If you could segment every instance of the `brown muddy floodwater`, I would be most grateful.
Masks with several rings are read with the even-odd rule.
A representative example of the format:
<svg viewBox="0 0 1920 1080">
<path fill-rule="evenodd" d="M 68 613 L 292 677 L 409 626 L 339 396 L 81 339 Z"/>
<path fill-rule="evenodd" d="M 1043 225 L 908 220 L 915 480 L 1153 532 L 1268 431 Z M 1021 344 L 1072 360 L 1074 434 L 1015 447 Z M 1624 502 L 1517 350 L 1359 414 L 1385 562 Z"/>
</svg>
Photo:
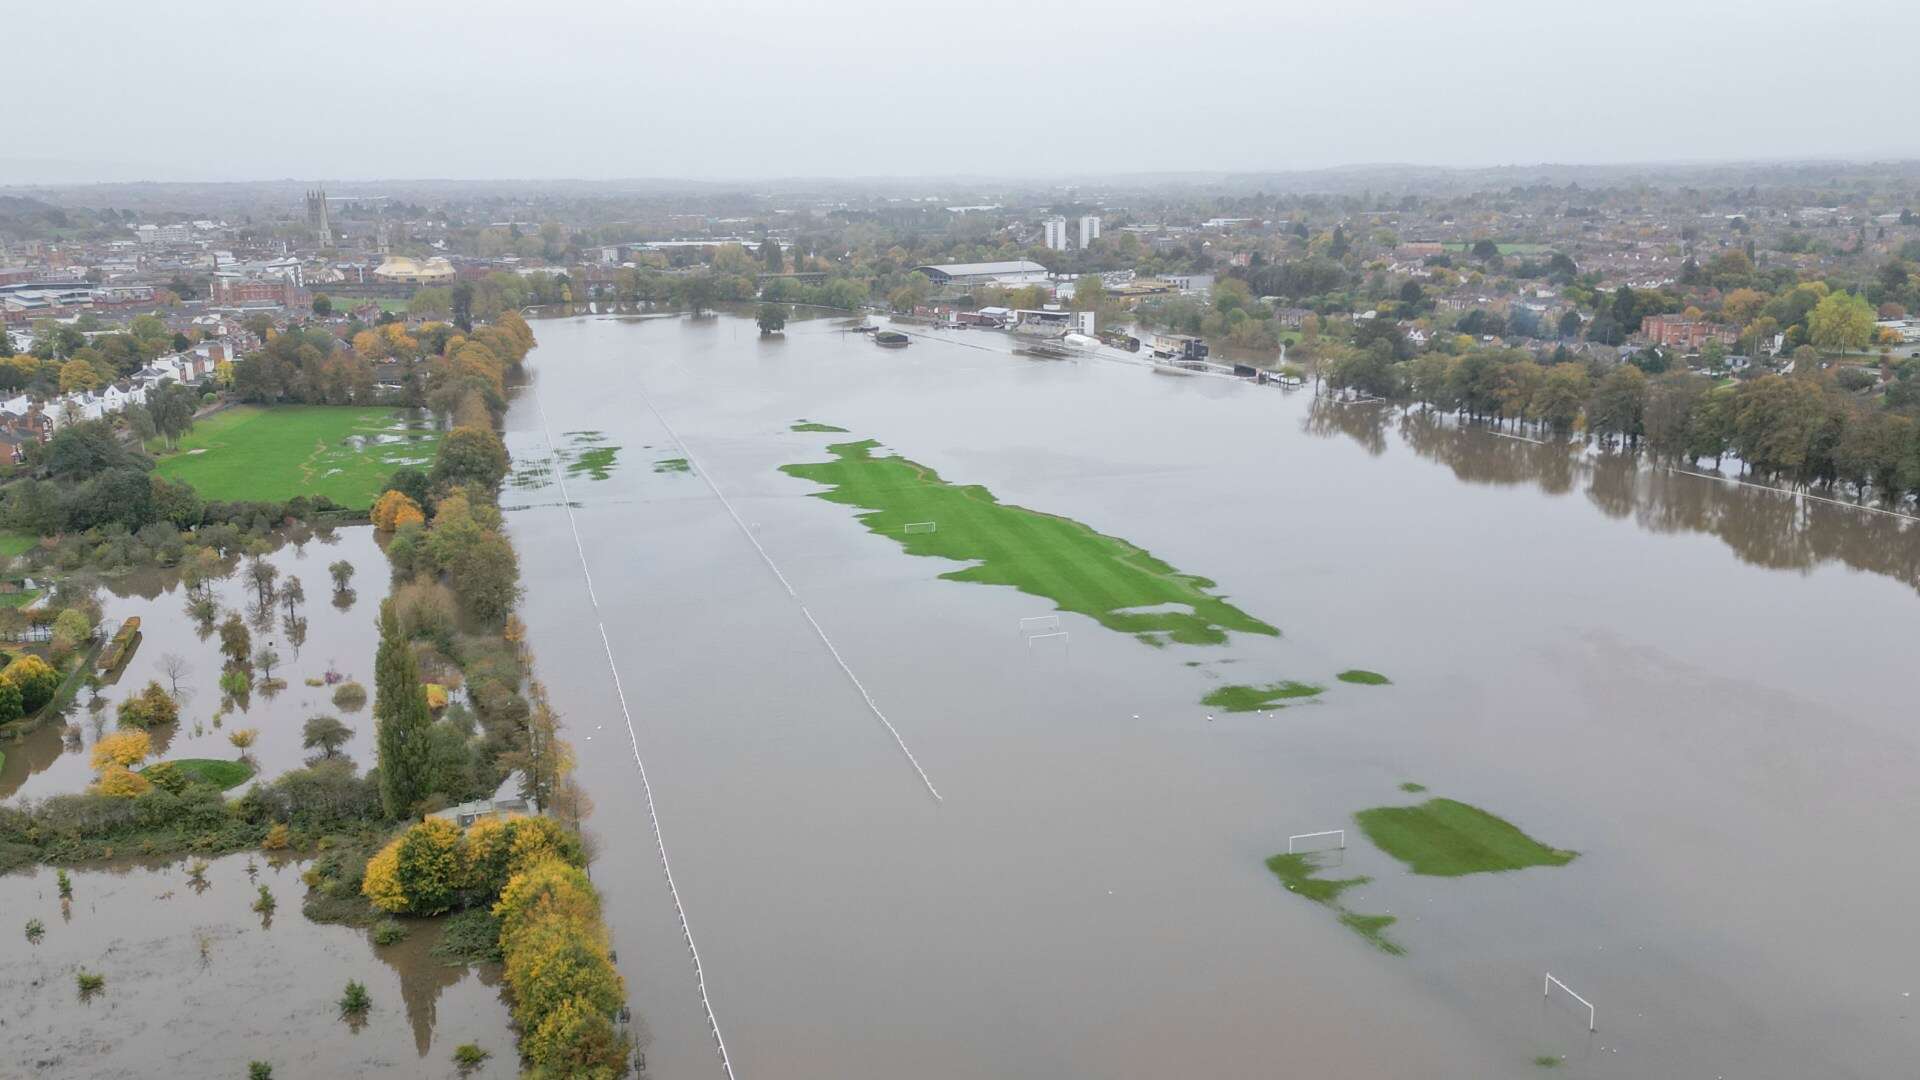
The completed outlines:
<svg viewBox="0 0 1920 1080">
<path fill-rule="evenodd" d="M 1405 415 L 1210 377 L 1163 378 L 1123 361 L 1031 362 L 993 333 L 925 334 L 895 352 L 815 318 L 764 341 L 745 318 L 544 320 L 508 428 L 519 475 L 504 501 L 523 564 L 531 644 L 579 750 L 601 852 L 595 867 L 658 1078 L 723 1077 L 657 851 L 634 754 L 644 761 L 677 888 L 735 1074 L 743 1079 L 1265 1076 L 1526 1078 L 1545 1054 L 1570 1078 L 1908 1076 L 1920 1051 L 1920 931 L 1907 915 L 1920 886 L 1905 827 L 1920 809 L 1920 744 L 1907 691 L 1913 641 L 1920 640 L 1920 535 L 1901 519 Z M 1050 605 L 1007 588 L 937 580 L 950 564 L 908 555 L 779 466 L 821 459 L 834 438 L 869 438 L 1008 502 L 1077 519 L 1198 576 L 1285 636 L 1155 649 L 1069 614 L 1070 652 L 1028 651 L 1017 626 Z M 1374 879 L 1345 898 L 1355 911 L 1395 913 L 1404 957 L 1383 954 L 1263 869 L 1291 834 L 1352 826 L 1355 810 L 1410 802 L 1403 781 L 1486 808 L 1578 858 L 1567 866 L 1455 878 L 1415 877 L 1354 832 L 1341 873 Z M 1332 686 L 1318 702 L 1271 713 L 1206 715 L 1210 688 L 1286 678 Z M 936 801 L 808 623 L 812 615 L 944 797 Z M 1598 1032 L 1569 1000 L 1540 994 L 1548 970 L 1596 1004 Z M 558 488 L 549 446 L 560 452 L 597 610 Z M 1348 667 L 1389 674 L 1388 688 L 1334 683 Z M 849 437 L 790 431 L 800 418 L 848 428 Z M 610 650 L 626 692 L 631 737 L 608 668 Z"/>
<path fill-rule="evenodd" d="M 244 1078 L 253 1059 L 272 1063 L 276 1080 L 340 1077 L 453 1077 L 452 1048 L 473 1041 L 494 1055 L 477 1076 L 512 1077 L 517 1059 L 496 968 L 447 967 L 427 954 L 436 935 L 419 929 L 397 945 L 374 946 L 365 930 L 309 922 L 301 914 L 301 864 L 235 854 L 212 861 L 202 889 L 190 881 L 185 860 L 70 870 L 74 899 L 63 906 L 51 868 L 0 877 L 0 908 L 9 920 L 0 939 L 0 1000 L 5 1002 L 0 1077 L 107 1079 L 164 1077 Z M 340 1018 L 336 1003 L 349 979 L 364 982 L 374 1005 L 358 1029 Z M 77 971 L 104 975 L 105 988 L 84 1001 L 76 988 Z M 269 918 L 251 910 L 261 883 L 274 892 L 278 906 Z M 34 945 L 23 932 L 28 919 L 39 919 L 45 935 Z"/>
<path fill-rule="evenodd" d="M 388 589 L 391 571 L 370 525 L 317 531 L 285 543 L 266 557 L 279 571 L 279 588 L 297 575 L 306 597 L 291 621 L 283 605 L 262 609 L 241 568 L 211 586 L 220 610 L 214 626 L 234 610 L 247 619 L 255 650 L 270 643 L 283 659 L 272 675 L 288 684 L 276 693 L 257 689 L 229 709 L 216 726 L 214 716 L 224 700 L 218 682 L 223 662 L 217 630 L 194 619 L 176 570 L 147 569 L 102 579 L 103 624 L 109 634 L 130 616 L 141 618 L 141 639 L 130 661 L 96 691 L 83 688 L 68 711 L 67 724 L 78 725 L 79 739 L 70 737 L 61 723 L 46 723 L 17 741 L 0 745 L 7 758 L 0 770 L 0 798 L 35 798 L 83 790 L 93 778 L 87 749 L 103 733 L 115 731 L 115 707 L 154 679 L 170 687 L 164 659 L 171 653 L 185 660 L 188 668 L 180 681 L 183 703 L 180 722 L 153 731 L 155 761 L 170 758 L 230 758 L 238 755 L 226 736 L 236 728 L 255 728 L 260 735 L 249 753 L 266 779 L 301 765 L 309 752 L 300 745 L 304 720 L 319 714 L 338 715 L 355 733 L 343 750 L 364 768 L 372 767 L 375 740 L 369 705 L 352 712 L 335 708 L 331 700 L 334 687 L 305 685 L 330 670 L 361 682 L 371 696 L 377 608 Z M 335 594 L 327 566 L 343 558 L 355 566 L 352 590 Z"/>
</svg>

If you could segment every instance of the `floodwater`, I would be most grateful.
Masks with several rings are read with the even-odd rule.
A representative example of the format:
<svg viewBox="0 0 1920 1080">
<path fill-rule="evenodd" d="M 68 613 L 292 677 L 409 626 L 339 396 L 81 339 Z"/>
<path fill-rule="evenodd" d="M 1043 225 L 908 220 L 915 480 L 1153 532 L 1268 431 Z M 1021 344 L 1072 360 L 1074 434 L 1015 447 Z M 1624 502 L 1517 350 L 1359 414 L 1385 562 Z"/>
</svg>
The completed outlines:
<svg viewBox="0 0 1920 1080">
<path fill-rule="evenodd" d="M 249 752 L 264 779 L 298 767 L 312 753 L 301 746 L 304 720 L 322 714 L 339 716 L 355 733 L 343 750 L 365 769 L 373 765 L 375 739 L 369 704 L 354 712 L 337 709 L 332 702 L 333 686 L 307 686 L 306 679 L 324 680 L 329 669 L 362 683 L 371 698 L 378 604 L 388 591 L 390 569 L 369 525 L 301 532 L 265 558 L 279 570 L 279 590 L 297 575 L 305 595 L 291 621 L 282 602 L 263 610 L 240 562 L 231 563 L 235 571 L 210 586 L 220 611 L 213 624 L 202 625 L 191 613 L 177 570 L 148 568 L 101 579 L 102 623 L 110 634 L 129 616 L 141 618 L 140 643 L 123 668 L 95 691 L 83 687 L 68 711 L 68 724 L 78 726 L 78 739 L 68 736 L 62 723 L 49 722 L 4 747 L 6 762 L 0 769 L 0 798 L 35 798 L 83 790 L 93 779 L 88 749 L 101 734 L 115 731 L 116 706 L 154 680 L 171 688 L 165 657 L 177 656 L 187 663 L 179 684 L 183 704 L 179 723 L 153 730 L 154 760 L 170 758 L 236 758 L 227 734 L 239 728 L 256 728 L 259 736 Z M 223 666 L 217 623 L 236 610 L 247 620 L 255 651 L 270 643 L 283 660 L 271 673 L 288 686 L 273 693 L 256 688 L 214 723 L 224 697 L 217 683 Z M 350 590 L 335 593 L 327 566 L 343 558 L 356 567 Z"/>
<path fill-rule="evenodd" d="M 453 1077 L 452 1048 L 473 1041 L 494 1055 L 477 1076 L 514 1076 L 516 1057 L 496 968 L 447 967 L 427 954 L 436 934 L 419 928 L 395 946 L 374 946 L 365 930 L 309 922 L 301 913 L 301 863 L 232 854 L 211 862 L 202 889 L 189 880 L 186 862 L 121 864 L 70 871 L 74 898 L 63 907 L 51 868 L 0 877 L 0 908 L 9 919 L 0 941 L 0 998 L 6 1002 L 1 1078 L 245 1077 L 250 1060 L 269 1061 L 277 1078 L 405 1076 Z M 336 1003 L 349 979 L 364 982 L 374 1004 L 357 1030 L 340 1017 Z M 83 1001 L 74 978 L 80 970 L 105 976 L 105 988 Z M 269 917 L 252 910 L 261 883 L 273 892 L 278 905 Z M 36 945 L 23 932 L 28 919 L 39 919 L 45 934 Z"/>
<path fill-rule="evenodd" d="M 641 758 L 733 1071 L 745 1078 L 1290 1076 L 1520 1078 L 1550 1054 L 1568 1077 L 1878 1077 L 1907 1074 L 1920 1050 L 1920 931 L 1906 915 L 1920 882 L 1902 827 L 1920 811 L 1920 750 L 1904 683 L 1920 622 L 1912 528 L 1897 518 L 1440 423 L 1217 378 L 1159 379 L 1133 363 L 1025 361 L 989 332 L 922 336 L 908 350 L 882 350 L 830 320 L 795 321 L 783 340 L 760 340 L 749 320 L 545 320 L 507 426 L 526 479 L 506 501 L 526 584 L 530 640 L 580 754 L 609 914 L 657 1078 L 723 1076 L 656 850 L 634 752 Z M 777 466 L 820 458 L 830 440 L 866 437 L 1008 502 L 1079 519 L 1197 575 L 1285 636 L 1158 650 L 1068 614 L 1069 649 L 1029 652 L 1017 624 L 1049 605 L 1013 590 L 937 580 L 942 562 L 909 556 Z M 1582 853 L 1570 866 L 1450 879 L 1413 877 L 1354 832 L 1340 872 L 1375 878 L 1343 899 L 1354 911 L 1395 913 L 1403 957 L 1382 954 L 1261 866 L 1294 833 L 1349 827 L 1354 810 L 1409 801 L 1406 780 L 1506 816 L 1542 842 Z M 1213 686 L 1287 678 L 1328 683 L 1323 699 L 1270 714 L 1218 714 L 1197 704 Z M 546 449 L 583 430 L 623 449 L 605 479 L 566 475 L 597 615 Z M 940 792 L 937 800 L 809 625 L 812 615 Z M 1549 970 L 1596 1005 L 1597 1033 L 1569 999 L 1540 992 Z M 1350 687 L 1330 677 L 1353 666 L 1387 673 L 1392 687 Z M 791 433 L 799 418 L 847 427 L 851 436 Z M 607 666 L 611 651 L 631 713 L 631 738 Z M 763 562 L 749 534 L 791 584 L 806 614 Z"/>
</svg>

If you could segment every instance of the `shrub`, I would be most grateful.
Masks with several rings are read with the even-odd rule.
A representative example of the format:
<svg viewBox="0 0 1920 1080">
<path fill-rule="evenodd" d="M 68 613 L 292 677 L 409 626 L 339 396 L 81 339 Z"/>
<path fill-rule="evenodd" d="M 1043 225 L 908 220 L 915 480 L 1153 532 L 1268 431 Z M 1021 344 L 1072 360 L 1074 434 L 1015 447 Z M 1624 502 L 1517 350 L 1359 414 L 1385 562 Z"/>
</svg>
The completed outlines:
<svg viewBox="0 0 1920 1080">
<path fill-rule="evenodd" d="M 140 693 L 121 702 L 118 708 L 118 722 L 121 727 L 146 728 L 175 722 L 178 718 L 178 707 L 176 702 L 157 681 L 150 681 Z"/>
<path fill-rule="evenodd" d="M 277 906 L 277 902 L 267 885 L 258 885 L 258 895 L 252 907 L 253 911 L 264 914 L 271 914 Z"/>
<path fill-rule="evenodd" d="M 248 1068 L 248 1080 L 272 1080 L 273 1074 L 273 1067 L 267 1062 L 255 1060 L 250 1062 Z"/>
<path fill-rule="evenodd" d="M 76 972 L 76 984 L 81 996 L 88 997 L 104 988 L 104 975 L 83 971 Z"/>
<path fill-rule="evenodd" d="M 371 1007 L 371 999 L 364 984 L 356 980 L 349 980 L 338 1003 L 341 1015 L 345 1017 L 363 1016 Z"/>
<path fill-rule="evenodd" d="M 430 711 L 438 712 L 446 708 L 448 701 L 448 692 L 446 687 L 437 683 L 425 683 L 428 707 Z"/>
<path fill-rule="evenodd" d="M 143 730 L 133 729 L 102 736 L 94 745 L 91 751 L 91 761 L 94 769 L 103 771 L 114 765 L 124 769 L 135 765 L 146 759 L 151 753 L 151 737 Z"/>
<path fill-rule="evenodd" d="M 151 783 L 143 776 L 119 765 L 110 765 L 91 788 L 94 793 L 117 798 L 133 798 L 144 794 L 153 788 Z"/>
<path fill-rule="evenodd" d="M 477 1069 L 492 1056 L 489 1052 L 475 1044 L 462 1044 L 453 1051 L 454 1062 L 463 1075 Z"/>
<path fill-rule="evenodd" d="M 45 660 L 33 655 L 23 655 L 12 661 L 0 675 L 17 687 L 20 693 L 24 712 L 30 714 L 36 712 L 52 700 L 59 687 L 60 676 Z"/>
<path fill-rule="evenodd" d="M 409 934 L 408 928 L 395 920 L 385 919 L 375 924 L 370 935 L 377 946 L 385 946 L 392 945 L 404 940 Z"/>
<path fill-rule="evenodd" d="M 229 668 L 219 676 L 218 684 L 223 693 L 232 698 L 240 698 L 246 696 L 251 689 L 251 678 L 247 671 L 236 668 Z"/>
<path fill-rule="evenodd" d="M 263 851 L 275 851 L 287 849 L 290 845 L 290 831 L 286 823 L 276 823 L 268 831 L 260 846 Z"/>
<path fill-rule="evenodd" d="M 360 683 L 350 681 L 342 684 L 333 692 L 332 699 L 335 706 L 345 711 L 357 711 L 365 705 L 367 698 L 366 690 Z"/>
<path fill-rule="evenodd" d="M 19 688 L 3 677 L 0 677 L 0 724 L 20 719 L 25 713 L 22 697 Z"/>
<path fill-rule="evenodd" d="M 400 883 L 398 872 L 398 851 L 400 839 L 396 838 L 372 857 L 366 864 L 361 885 L 361 893 L 377 907 L 384 911 L 399 913 L 407 910 L 407 897 Z"/>
</svg>

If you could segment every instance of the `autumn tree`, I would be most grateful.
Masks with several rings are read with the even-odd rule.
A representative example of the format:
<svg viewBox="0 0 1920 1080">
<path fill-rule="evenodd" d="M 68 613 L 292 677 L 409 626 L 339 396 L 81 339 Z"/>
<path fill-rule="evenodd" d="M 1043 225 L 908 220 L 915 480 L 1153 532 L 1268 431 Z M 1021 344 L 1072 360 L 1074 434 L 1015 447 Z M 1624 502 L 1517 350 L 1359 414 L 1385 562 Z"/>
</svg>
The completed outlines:
<svg viewBox="0 0 1920 1080">
<path fill-rule="evenodd" d="M 324 757 L 331 758 L 336 757 L 341 747 L 351 740 L 354 731 L 336 717 L 320 715 L 308 719 L 303 726 L 303 749 L 318 749 Z"/>
<path fill-rule="evenodd" d="M 131 729 L 105 735 L 96 741 L 90 752 L 90 760 L 95 771 L 103 771 L 112 766 L 129 768 L 145 760 L 151 754 L 151 738 L 145 730 Z"/>
<path fill-rule="evenodd" d="M 425 523 L 425 516 L 420 507 L 412 498 L 396 490 L 387 490 L 375 503 L 370 517 L 377 529 L 390 532 L 410 523 L 415 524 Z"/>
<path fill-rule="evenodd" d="M 221 649 L 229 667 L 242 668 L 247 665 L 251 656 L 251 633 L 239 612 L 230 612 L 219 628 Z"/>
<path fill-rule="evenodd" d="M 9 663 L 0 676 L 18 688 L 21 698 L 21 706 L 25 714 L 33 714 L 51 701 L 59 686 L 60 676 L 46 661 L 37 656 L 26 654 L 18 657 Z"/>
</svg>

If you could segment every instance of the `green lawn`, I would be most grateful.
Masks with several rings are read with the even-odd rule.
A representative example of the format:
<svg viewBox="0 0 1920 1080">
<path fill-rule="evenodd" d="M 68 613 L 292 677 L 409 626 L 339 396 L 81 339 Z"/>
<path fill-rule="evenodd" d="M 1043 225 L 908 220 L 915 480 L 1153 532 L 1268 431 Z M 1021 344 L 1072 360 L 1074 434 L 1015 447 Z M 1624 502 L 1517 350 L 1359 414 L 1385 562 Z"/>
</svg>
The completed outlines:
<svg viewBox="0 0 1920 1080">
<path fill-rule="evenodd" d="M 1571 861 L 1578 853 L 1545 847 L 1508 822 L 1479 808 L 1450 799 L 1436 798 L 1414 807 L 1378 807 L 1357 813 L 1354 819 L 1372 842 L 1389 855 L 1406 864 L 1412 873 L 1435 876 L 1458 876 L 1474 873 L 1508 871 L 1534 866 L 1561 866 Z"/>
<path fill-rule="evenodd" d="M 195 781 L 214 785 L 223 790 L 230 789 L 245 782 L 254 775 L 254 769 L 246 763 L 234 760 L 187 758 L 165 762 Z"/>
<path fill-rule="evenodd" d="M 1251 712 L 1273 708 L 1281 701 L 1314 697 L 1324 692 L 1325 687 L 1288 680 L 1265 686 L 1229 685 L 1215 689 L 1202 699 L 1202 704 L 1223 709 L 1228 712 Z"/>
<path fill-rule="evenodd" d="M 1385 685 L 1390 684 L 1391 680 L 1382 674 L 1362 669 L 1351 669 L 1337 674 L 1336 678 L 1344 682 L 1362 685 Z"/>
<path fill-rule="evenodd" d="M 1054 602 L 1057 609 L 1083 614 L 1110 628 L 1158 645 L 1169 639 L 1190 644 L 1224 643 L 1228 631 L 1278 636 L 1279 631 L 1212 594 L 1213 581 L 1180 572 L 1127 541 L 1098 532 L 1077 521 L 1001 503 L 982 486 L 949 484 L 928 468 L 898 456 L 874 457 L 871 452 L 878 444 L 870 440 L 831 445 L 834 461 L 784 466 L 782 472 L 828 486 L 818 497 L 865 510 L 860 519 L 870 531 L 892 538 L 913 555 L 939 557 L 974 564 L 942 575 L 947 580 L 1009 586 Z M 931 522 L 932 530 L 905 531 L 906 525 Z"/>
<path fill-rule="evenodd" d="M 24 607 L 32 602 L 41 595 L 41 590 L 23 590 L 12 593 L 0 593 L 0 607 L 19 608 Z"/>
<path fill-rule="evenodd" d="M 38 543 L 39 538 L 33 535 L 9 531 L 0 531 L 0 557 L 12 557 L 25 553 Z"/>
<path fill-rule="evenodd" d="M 801 420 L 791 425 L 791 430 L 795 432 L 847 433 L 847 429 L 827 424 L 805 420 Z"/>
<path fill-rule="evenodd" d="M 423 468 L 430 465 L 441 434 L 434 430 L 409 428 L 405 414 L 390 409 L 337 406 L 237 406 L 204 419 L 180 440 L 180 449 L 159 459 L 157 472 L 168 479 L 188 482 L 207 500 L 284 501 L 298 495 L 325 496 L 344 507 L 369 508 L 393 471 L 407 464 Z"/>
</svg>

